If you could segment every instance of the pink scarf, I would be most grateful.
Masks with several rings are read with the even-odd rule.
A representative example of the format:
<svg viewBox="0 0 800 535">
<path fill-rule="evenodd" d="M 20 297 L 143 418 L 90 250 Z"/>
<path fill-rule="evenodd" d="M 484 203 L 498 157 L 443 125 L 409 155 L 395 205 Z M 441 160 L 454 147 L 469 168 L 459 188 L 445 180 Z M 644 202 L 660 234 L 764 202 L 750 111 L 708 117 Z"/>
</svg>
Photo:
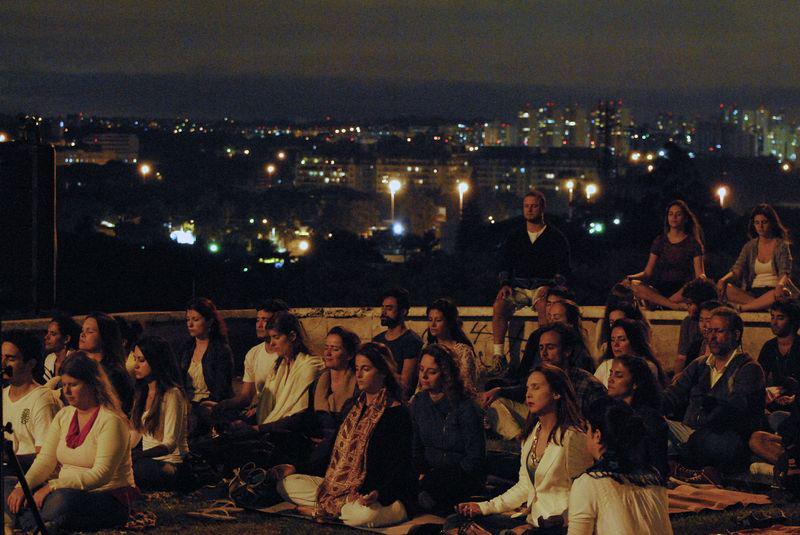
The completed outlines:
<svg viewBox="0 0 800 535">
<path fill-rule="evenodd" d="M 82 445 L 95 422 L 99 413 L 100 406 L 98 406 L 90 418 L 81 430 L 78 419 L 78 412 L 76 410 L 70 424 L 66 438 L 66 444 L 69 448 L 74 449 Z"/>
</svg>

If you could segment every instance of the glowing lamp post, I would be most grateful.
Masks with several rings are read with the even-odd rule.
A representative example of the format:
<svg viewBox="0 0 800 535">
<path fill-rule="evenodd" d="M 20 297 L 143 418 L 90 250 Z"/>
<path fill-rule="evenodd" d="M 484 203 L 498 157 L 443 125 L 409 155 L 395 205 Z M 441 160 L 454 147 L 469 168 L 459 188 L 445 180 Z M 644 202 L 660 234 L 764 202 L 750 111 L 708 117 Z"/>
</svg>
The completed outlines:
<svg viewBox="0 0 800 535">
<path fill-rule="evenodd" d="M 138 166 L 138 170 L 140 174 L 143 178 L 146 178 L 152 173 L 153 169 L 151 165 L 147 163 L 142 163 Z"/>
<path fill-rule="evenodd" d="M 728 188 L 724 186 L 720 186 L 717 190 L 716 193 L 719 199 L 721 209 L 722 208 L 724 208 L 724 204 L 726 196 L 728 196 L 729 192 Z"/>
<path fill-rule="evenodd" d="M 394 221 L 395 215 L 395 194 L 400 190 L 402 186 L 400 180 L 392 179 L 388 184 L 388 188 L 390 193 L 391 205 L 391 215 L 390 220 Z"/>
<path fill-rule="evenodd" d="M 573 201 L 573 193 L 575 185 L 574 181 L 569 179 L 566 183 L 566 187 L 568 191 L 568 198 L 570 205 Z"/>
<path fill-rule="evenodd" d="M 464 195 L 469 189 L 469 184 L 465 182 L 458 182 L 457 189 L 459 193 L 459 214 L 461 215 L 463 212 L 463 201 Z"/>
<path fill-rule="evenodd" d="M 593 196 L 597 193 L 598 189 L 596 185 L 594 184 L 588 184 L 585 190 L 587 201 L 591 200 L 592 196 Z"/>
<path fill-rule="evenodd" d="M 274 164 L 270 163 L 265 166 L 265 170 L 268 175 L 272 176 L 276 171 L 276 167 Z"/>
</svg>

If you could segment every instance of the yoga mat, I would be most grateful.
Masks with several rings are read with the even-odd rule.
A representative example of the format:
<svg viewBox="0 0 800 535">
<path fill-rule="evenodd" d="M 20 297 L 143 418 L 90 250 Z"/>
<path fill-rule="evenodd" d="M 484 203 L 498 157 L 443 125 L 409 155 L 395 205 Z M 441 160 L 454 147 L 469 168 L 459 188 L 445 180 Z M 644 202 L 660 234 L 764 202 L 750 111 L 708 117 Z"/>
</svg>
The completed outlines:
<svg viewBox="0 0 800 535">
<path fill-rule="evenodd" d="M 708 486 L 697 487 L 688 485 L 680 485 L 674 489 L 668 490 L 669 506 L 669 514 L 677 514 L 707 510 L 722 510 L 735 505 L 764 505 L 772 503 L 767 495 L 747 493 Z"/>
<path fill-rule="evenodd" d="M 444 524 L 444 518 L 430 514 L 425 514 L 408 520 L 400 524 L 379 528 L 356 527 L 352 528 L 364 531 L 389 535 L 405 535 L 414 526 L 424 524 Z M 283 502 L 267 508 L 253 509 L 262 513 L 272 514 L 282 516 L 303 519 L 310 522 L 318 522 L 315 519 L 297 512 L 296 506 L 288 502 Z M 339 521 L 323 521 L 322 523 L 340 525 L 344 525 Z"/>
</svg>

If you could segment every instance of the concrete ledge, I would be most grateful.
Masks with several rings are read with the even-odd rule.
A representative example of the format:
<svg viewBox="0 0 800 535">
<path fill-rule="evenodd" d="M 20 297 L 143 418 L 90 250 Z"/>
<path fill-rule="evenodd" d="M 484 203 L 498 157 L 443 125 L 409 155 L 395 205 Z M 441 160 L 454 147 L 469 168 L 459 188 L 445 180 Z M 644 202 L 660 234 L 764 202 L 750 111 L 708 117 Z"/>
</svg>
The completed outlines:
<svg viewBox="0 0 800 535">
<path fill-rule="evenodd" d="M 369 340 L 382 330 L 379 319 L 381 309 L 366 307 L 297 308 L 293 310 L 301 319 L 315 351 L 321 352 L 325 335 L 330 328 L 337 325 L 353 330 L 364 340 Z M 686 313 L 671 311 L 647 311 L 646 315 L 653 327 L 653 341 L 656 352 L 666 369 L 671 369 L 675 358 L 680 324 Z M 165 337 L 176 347 L 187 339 L 184 323 L 185 311 L 116 312 L 127 320 L 141 322 L 148 331 Z M 478 356 L 490 355 L 492 346 L 491 307 L 459 307 L 465 331 L 475 345 Z M 254 335 L 255 310 L 250 309 L 221 310 L 229 326 L 232 349 L 240 365 L 246 350 L 257 342 Z M 746 313 L 742 315 L 745 322 L 744 349 L 756 358 L 764 342 L 772 337 L 768 313 Z M 536 313 L 529 309 L 518 311 L 511 323 L 508 336 L 512 355 L 520 355 L 531 332 L 537 327 Z M 597 323 L 603 318 L 603 307 L 597 306 L 582 307 L 587 340 L 593 340 Z M 2 330 L 18 329 L 45 332 L 49 318 L 6 321 L 2 323 Z M 412 307 L 409 316 L 409 326 L 421 335 L 427 327 L 425 307 Z M 76 316 L 76 320 L 81 321 L 84 316 Z"/>
</svg>

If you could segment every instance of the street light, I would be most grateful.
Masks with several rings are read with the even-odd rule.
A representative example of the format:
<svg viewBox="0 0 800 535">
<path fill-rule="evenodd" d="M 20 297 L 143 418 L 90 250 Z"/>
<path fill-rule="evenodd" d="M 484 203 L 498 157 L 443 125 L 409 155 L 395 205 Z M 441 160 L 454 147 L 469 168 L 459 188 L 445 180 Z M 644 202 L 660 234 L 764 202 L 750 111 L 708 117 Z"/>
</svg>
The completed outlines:
<svg viewBox="0 0 800 535">
<path fill-rule="evenodd" d="M 285 160 L 286 158 L 286 153 L 283 151 L 279 151 L 277 154 L 277 159 L 280 160 Z"/>
<path fill-rule="evenodd" d="M 395 194 L 401 189 L 402 185 L 400 181 L 396 179 L 392 179 L 388 184 L 388 188 L 390 193 L 391 199 L 391 215 L 390 220 L 394 221 L 395 213 Z"/>
<path fill-rule="evenodd" d="M 142 163 L 138 166 L 138 170 L 140 174 L 143 178 L 146 178 L 151 174 L 153 170 L 151 165 L 147 163 Z"/>
<path fill-rule="evenodd" d="M 276 166 L 274 164 L 270 163 L 265 166 L 266 173 L 269 175 L 273 175 L 274 174 L 276 170 Z"/>
<path fill-rule="evenodd" d="M 457 185 L 457 189 L 459 193 L 459 211 L 460 217 L 463 212 L 463 201 L 464 195 L 469 189 L 469 184 L 466 182 L 459 182 Z"/>
<path fill-rule="evenodd" d="M 591 199 L 591 197 L 595 195 L 597 193 L 598 189 L 596 185 L 592 183 L 587 185 L 585 190 L 587 201 Z"/>
<path fill-rule="evenodd" d="M 717 189 L 716 193 L 719 199 L 721 209 L 722 208 L 724 208 L 724 204 L 725 198 L 729 193 L 729 189 L 725 186 L 721 186 Z"/>
<path fill-rule="evenodd" d="M 575 185 L 574 181 L 569 179 L 566 183 L 566 188 L 568 189 L 569 199 L 569 200 L 570 205 L 573 201 L 573 193 Z"/>
</svg>

